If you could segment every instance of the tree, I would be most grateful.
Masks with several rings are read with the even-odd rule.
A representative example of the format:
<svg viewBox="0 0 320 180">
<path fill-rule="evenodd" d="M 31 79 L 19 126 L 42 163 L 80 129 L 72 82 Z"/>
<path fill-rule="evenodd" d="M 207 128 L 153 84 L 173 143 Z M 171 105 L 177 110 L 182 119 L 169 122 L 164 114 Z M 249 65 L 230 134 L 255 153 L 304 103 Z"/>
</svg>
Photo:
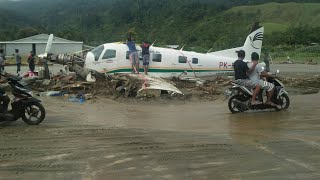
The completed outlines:
<svg viewBox="0 0 320 180">
<path fill-rule="evenodd" d="M 26 27 L 19 29 L 19 30 L 17 34 L 17 38 L 25 38 L 31 36 L 33 36 L 39 34 L 39 31 L 36 29 L 32 27 Z"/>
</svg>

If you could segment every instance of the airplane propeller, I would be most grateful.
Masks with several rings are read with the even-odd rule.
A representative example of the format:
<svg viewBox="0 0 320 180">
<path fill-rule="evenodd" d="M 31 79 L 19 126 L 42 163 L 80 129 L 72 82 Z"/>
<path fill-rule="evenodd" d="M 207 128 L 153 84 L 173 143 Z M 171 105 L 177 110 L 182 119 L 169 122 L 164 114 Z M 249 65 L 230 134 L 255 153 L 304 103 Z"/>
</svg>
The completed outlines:
<svg viewBox="0 0 320 180">
<path fill-rule="evenodd" d="M 48 57 L 48 55 L 50 52 L 52 46 L 53 38 L 53 34 L 49 34 L 51 35 L 49 36 L 45 51 L 43 54 L 39 54 L 38 56 L 40 59 L 44 59 Z"/>
<path fill-rule="evenodd" d="M 43 59 L 44 71 L 44 78 L 46 79 L 50 79 L 50 74 L 48 64 L 48 55 L 51 49 L 53 40 L 53 34 L 50 34 L 49 38 L 48 39 L 48 40 L 44 54 L 41 54 L 37 56 L 41 59 Z"/>
</svg>

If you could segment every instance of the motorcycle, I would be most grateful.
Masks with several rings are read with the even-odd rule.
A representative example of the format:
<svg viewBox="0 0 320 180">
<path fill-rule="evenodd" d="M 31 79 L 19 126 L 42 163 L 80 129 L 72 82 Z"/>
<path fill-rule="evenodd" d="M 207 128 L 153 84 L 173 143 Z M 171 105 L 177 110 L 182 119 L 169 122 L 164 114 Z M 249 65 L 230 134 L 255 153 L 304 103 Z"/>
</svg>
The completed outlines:
<svg viewBox="0 0 320 180">
<path fill-rule="evenodd" d="M 234 82 L 232 82 L 232 87 L 225 91 L 225 96 L 226 94 L 227 99 L 229 99 L 228 103 L 228 107 L 231 112 L 233 113 L 244 112 L 250 110 L 255 110 L 274 109 L 277 111 L 285 110 L 289 108 L 290 103 L 290 99 L 289 98 L 288 93 L 285 89 L 284 85 L 279 79 L 275 78 L 268 78 L 267 81 L 274 84 L 275 88 L 274 93 L 271 100 L 277 106 L 272 106 L 265 104 L 263 104 L 251 105 L 251 99 L 253 92 L 253 90 L 251 90 L 246 87 L 241 85 Z M 264 90 L 261 90 L 257 96 L 257 100 L 261 102 L 265 102 L 263 100 L 263 94 Z M 279 73 L 279 71 L 276 72 Z"/>
<path fill-rule="evenodd" d="M 12 94 L 14 95 L 14 99 L 12 100 L 11 105 L 12 109 L 8 112 L 7 107 L 5 107 L 3 103 L 4 102 L 0 103 L 0 122 L 7 121 L 15 121 L 21 118 L 22 118 L 23 121 L 29 125 L 37 125 L 41 123 L 45 118 L 46 113 L 45 109 L 41 103 L 41 101 L 33 97 L 33 94 L 31 89 L 21 83 L 21 78 L 12 76 L 14 77 L 8 77 L 8 84 L 11 86 L 12 90 Z M 2 100 L 6 98 L 9 102 L 10 101 L 9 97 L 7 95 L 3 95 Z"/>
</svg>

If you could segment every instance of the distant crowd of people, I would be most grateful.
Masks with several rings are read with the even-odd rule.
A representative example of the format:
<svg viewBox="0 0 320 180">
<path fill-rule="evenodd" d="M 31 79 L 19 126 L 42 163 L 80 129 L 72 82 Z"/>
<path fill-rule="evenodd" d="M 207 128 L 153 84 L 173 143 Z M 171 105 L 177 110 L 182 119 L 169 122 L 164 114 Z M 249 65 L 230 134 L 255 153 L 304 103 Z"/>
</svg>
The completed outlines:
<svg viewBox="0 0 320 180">
<path fill-rule="evenodd" d="M 19 49 L 15 49 L 15 56 L 14 54 L 16 65 L 16 72 L 18 75 L 19 77 L 21 70 L 22 58 L 19 52 Z M 35 68 L 35 55 L 33 51 L 31 51 L 27 58 L 27 62 L 29 66 L 29 71 L 34 72 Z M 0 49 L 0 79 L 1 77 L 1 73 L 4 72 L 5 68 L 5 65 L 6 57 L 3 49 Z"/>
</svg>

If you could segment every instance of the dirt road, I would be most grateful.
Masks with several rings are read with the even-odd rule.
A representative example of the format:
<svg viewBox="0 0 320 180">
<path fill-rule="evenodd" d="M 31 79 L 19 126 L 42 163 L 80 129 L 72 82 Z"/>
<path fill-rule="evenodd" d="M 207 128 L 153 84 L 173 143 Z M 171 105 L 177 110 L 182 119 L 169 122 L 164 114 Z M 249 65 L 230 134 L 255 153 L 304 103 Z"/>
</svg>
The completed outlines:
<svg viewBox="0 0 320 180">
<path fill-rule="evenodd" d="M 300 64 L 275 64 L 270 66 L 273 71 L 276 71 L 278 69 L 280 70 L 280 74 L 283 73 L 287 74 L 287 73 L 291 74 L 292 73 L 298 74 L 302 73 L 315 74 L 319 74 L 320 72 L 320 65 L 316 65 Z"/>
<path fill-rule="evenodd" d="M 42 99 L 48 111 L 47 119 L 40 126 L 27 126 L 22 121 L 0 124 L 0 179 L 170 179 L 320 179 L 320 128 L 319 124 L 320 94 L 296 96 L 291 97 L 292 105 L 287 112 L 258 112 L 239 114 L 230 114 L 224 101 L 193 103 L 156 104 L 151 102 L 141 103 L 130 102 L 125 104 L 108 100 L 97 103 L 73 104 L 66 99 L 53 97 Z"/>
</svg>

